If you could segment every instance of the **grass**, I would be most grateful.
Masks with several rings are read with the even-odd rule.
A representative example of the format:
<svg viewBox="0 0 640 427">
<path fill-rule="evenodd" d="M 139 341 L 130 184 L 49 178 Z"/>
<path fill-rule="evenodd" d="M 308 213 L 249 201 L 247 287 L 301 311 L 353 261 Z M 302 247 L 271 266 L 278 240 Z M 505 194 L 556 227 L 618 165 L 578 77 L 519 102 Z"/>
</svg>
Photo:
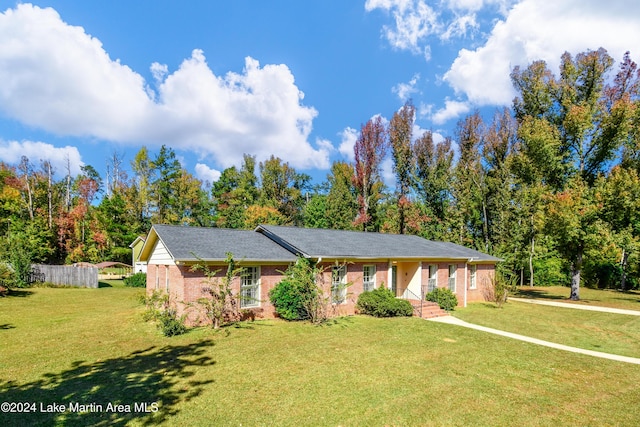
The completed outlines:
<svg viewBox="0 0 640 427">
<path fill-rule="evenodd" d="M 556 286 L 551 287 L 522 287 L 515 293 L 514 297 L 540 299 L 587 305 L 593 305 L 625 309 L 637 310 L 640 311 L 640 291 L 634 290 L 622 292 L 610 289 L 600 290 L 580 287 L 580 301 L 572 301 L 568 299 L 570 291 L 569 287 Z"/>
<path fill-rule="evenodd" d="M 180 337 L 164 338 L 153 325 L 141 321 L 142 306 L 137 301 L 143 289 L 109 287 L 98 289 L 33 289 L 0 300 L 0 401 L 23 402 L 103 404 L 102 412 L 11 414 L 0 413 L 1 425 L 276 425 L 280 426 L 437 425 L 582 425 L 637 425 L 640 417 L 635 408 L 640 397 L 640 367 L 547 348 L 457 327 L 413 318 L 379 319 L 364 317 L 342 318 L 326 326 L 270 321 L 247 323 L 218 332 L 202 327 Z M 135 402 L 158 402 L 160 410 L 155 413 L 133 412 Z M 108 401 L 131 405 L 132 412 L 105 413 Z M 503 311 L 515 319 L 529 305 L 519 304 L 513 312 L 509 303 Z M 540 324 L 551 323 L 539 317 Z"/>
<path fill-rule="evenodd" d="M 640 316 L 621 315 L 598 312 L 560 308 L 515 302 L 507 302 L 502 308 L 498 308 L 494 305 L 487 303 L 473 303 L 463 310 L 456 310 L 453 315 L 468 322 L 553 342 L 586 349 L 633 357 L 640 358 Z"/>
</svg>

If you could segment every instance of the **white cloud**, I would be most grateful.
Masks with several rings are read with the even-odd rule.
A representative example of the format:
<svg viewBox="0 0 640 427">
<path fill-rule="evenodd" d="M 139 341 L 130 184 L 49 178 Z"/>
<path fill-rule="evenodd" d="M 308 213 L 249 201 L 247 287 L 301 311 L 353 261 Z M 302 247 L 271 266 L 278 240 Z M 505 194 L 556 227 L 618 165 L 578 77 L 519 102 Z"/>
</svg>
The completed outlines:
<svg viewBox="0 0 640 427">
<path fill-rule="evenodd" d="M 201 163 L 197 163 L 195 169 L 196 177 L 204 182 L 207 182 L 211 183 L 216 182 L 220 178 L 221 174 L 220 170 L 213 169 L 206 165 Z"/>
<path fill-rule="evenodd" d="M 420 74 L 415 74 L 412 78 L 408 83 L 400 83 L 392 88 L 392 92 L 397 94 L 399 99 L 404 102 L 410 98 L 411 94 L 419 92 L 416 86 L 420 78 Z"/>
<path fill-rule="evenodd" d="M 430 45 L 425 44 L 426 39 L 433 34 L 437 34 L 442 31 L 442 26 L 438 21 L 438 12 L 422 0 L 367 0 L 365 4 L 365 10 L 369 12 L 376 9 L 381 9 L 393 15 L 395 27 L 384 25 L 382 32 L 384 37 L 388 40 L 392 47 L 401 50 L 408 50 L 415 54 L 422 54 L 428 62 L 431 55 Z"/>
<path fill-rule="evenodd" d="M 640 3 L 617 0 L 602 2 L 598 0 L 567 0 L 559 2 L 551 2 L 544 0 L 524 0 L 512 8 L 504 20 L 497 21 L 485 44 L 474 50 L 462 49 L 444 79 L 459 95 L 465 95 L 474 105 L 509 105 L 515 95 L 509 76 L 513 67 L 517 65 L 524 67 L 538 59 L 545 60 L 552 71 L 556 74 L 561 54 L 567 51 L 573 54 L 604 47 L 618 62 L 626 51 L 634 48 L 633 40 L 640 40 Z"/>
<path fill-rule="evenodd" d="M 81 171 L 81 166 L 84 166 L 78 148 L 73 146 L 57 147 L 44 142 L 24 141 L 20 142 L 16 141 L 4 141 L 0 140 L 0 160 L 9 164 L 19 164 L 21 160 L 22 156 L 26 156 L 35 168 L 39 168 L 42 162 L 49 161 L 53 167 L 56 176 L 66 176 L 68 165 L 72 176 L 78 175 Z"/>
<path fill-rule="evenodd" d="M 317 110 L 302 104 L 304 95 L 295 84 L 294 76 L 286 65 L 261 65 L 254 59 L 247 56 L 243 72 L 216 76 L 208 66 L 203 53 L 197 49 L 171 74 L 165 65 L 151 64 L 156 89 L 155 93 L 140 75 L 118 61 L 110 58 L 99 40 L 87 34 L 83 28 L 66 24 L 54 9 L 20 4 L 0 14 L 0 110 L 7 116 L 32 126 L 62 135 L 87 136 L 118 142 L 153 145 L 166 144 L 175 149 L 191 150 L 223 167 L 241 163 L 243 153 L 256 155 L 259 161 L 275 154 L 297 168 L 326 168 L 329 164 L 327 149 L 313 148 L 308 139 Z"/>
<path fill-rule="evenodd" d="M 341 136 L 341 143 L 338 150 L 345 158 L 352 162 L 355 160 L 354 147 L 359 133 L 357 130 L 350 127 L 346 127 L 339 135 Z"/>
<path fill-rule="evenodd" d="M 462 116 L 464 114 L 468 113 L 471 109 L 468 102 L 464 102 L 451 100 L 447 99 L 445 102 L 445 107 L 435 112 L 431 118 L 434 124 L 439 125 L 443 124 L 449 120 Z"/>
</svg>

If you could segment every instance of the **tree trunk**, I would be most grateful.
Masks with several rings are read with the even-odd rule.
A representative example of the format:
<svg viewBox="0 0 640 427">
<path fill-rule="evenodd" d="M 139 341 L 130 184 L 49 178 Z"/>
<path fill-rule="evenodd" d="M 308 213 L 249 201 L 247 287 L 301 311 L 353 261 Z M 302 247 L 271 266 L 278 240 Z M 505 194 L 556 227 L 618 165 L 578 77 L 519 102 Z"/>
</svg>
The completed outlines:
<svg viewBox="0 0 640 427">
<path fill-rule="evenodd" d="M 626 283 L 626 269 L 628 254 L 624 249 L 623 251 L 621 263 L 621 268 L 622 272 L 621 277 L 621 291 L 625 291 Z"/>
<path fill-rule="evenodd" d="M 583 250 L 584 249 L 580 248 L 573 263 L 571 267 L 571 276 L 572 274 L 571 283 L 571 292 L 570 299 L 574 301 L 578 301 L 580 299 L 579 294 L 580 280 L 582 263 L 583 259 Z"/>
<path fill-rule="evenodd" d="M 531 248 L 529 256 L 529 260 L 530 280 L 530 284 L 529 282 L 530 287 L 534 287 L 534 274 L 533 263 L 533 259 L 535 244 L 535 237 L 531 237 Z"/>
</svg>

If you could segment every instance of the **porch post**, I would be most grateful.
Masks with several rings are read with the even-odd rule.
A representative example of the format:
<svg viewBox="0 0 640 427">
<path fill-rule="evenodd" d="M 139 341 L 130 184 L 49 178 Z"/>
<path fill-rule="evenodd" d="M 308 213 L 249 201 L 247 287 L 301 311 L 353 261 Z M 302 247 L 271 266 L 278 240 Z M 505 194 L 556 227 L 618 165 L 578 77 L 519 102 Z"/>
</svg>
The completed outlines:
<svg viewBox="0 0 640 427">
<path fill-rule="evenodd" d="M 465 271 L 464 290 L 464 300 L 463 307 L 467 308 L 467 297 L 468 277 L 468 262 L 470 261 L 466 261 L 465 264 Z"/>
<path fill-rule="evenodd" d="M 390 290 L 392 290 L 392 262 L 390 259 L 388 262 L 387 281 L 387 288 Z"/>
</svg>

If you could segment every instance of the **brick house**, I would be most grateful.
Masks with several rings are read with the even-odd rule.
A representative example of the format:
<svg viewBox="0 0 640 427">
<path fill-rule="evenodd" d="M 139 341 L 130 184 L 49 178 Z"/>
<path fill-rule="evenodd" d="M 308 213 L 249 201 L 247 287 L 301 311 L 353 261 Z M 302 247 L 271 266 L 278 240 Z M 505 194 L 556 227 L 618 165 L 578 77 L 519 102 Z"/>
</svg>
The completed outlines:
<svg viewBox="0 0 640 427">
<path fill-rule="evenodd" d="M 331 296 L 335 313 L 344 315 L 353 314 L 358 297 L 363 292 L 383 285 L 392 290 L 397 297 L 412 300 L 424 300 L 424 295 L 437 287 L 447 287 L 455 293 L 461 306 L 466 306 L 467 302 L 484 300 L 483 290 L 495 272 L 495 265 L 501 259 L 452 243 L 430 241 L 417 236 L 321 229 L 260 225 L 254 231 L 181 226 L 153 225 L 138 259 L 147 263 L 147 292 L 159 291 L 168 292 L 171 301 L 181 313 L 191 303 L 203 297 L 204 273 L 191 269 L 197 263 L 206 263 L 211 271 L 217 271 L 216 276 L 221 278 L 225 275 L 227 253 L 231 253 L 238 266 L 243 268 L 243 275 L 236 280 L 235 287 L 242 308 L 251 311 L 256 318 L 272 318 L 276 316 L 274 308 L 269 302 L 268 293 L 283 277 L 282 272 L 300 256 L 311 259 L 324 270 L 322 282 Z M 198 323 L 202 318 L 191 309 L 188 323 Z"/>
</svg>

